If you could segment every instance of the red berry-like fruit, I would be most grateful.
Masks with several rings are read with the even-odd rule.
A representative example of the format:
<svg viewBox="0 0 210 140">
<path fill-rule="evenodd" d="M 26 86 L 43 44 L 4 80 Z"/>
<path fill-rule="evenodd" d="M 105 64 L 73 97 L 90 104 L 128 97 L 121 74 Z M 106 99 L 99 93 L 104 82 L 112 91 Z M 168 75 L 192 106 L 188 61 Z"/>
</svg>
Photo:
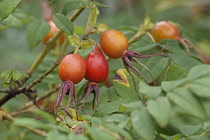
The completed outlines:
<svg viewBox="0 0 210 140">
<path fill-rule="evenodd" d="M 121 57 L 124 51 L 128 49 L 129 44 L 128 40 L 125 35 L 121 32 L 117 30 L 108 30 L 104 31 L 101 35 L 100 40 L 100 45 L 104 53 L 111 58 L 116 59 Z"/>
<path fill-rule="evenodd" d="M 58 74 L 61 80 L 64 81 L 70 81 L 74 83 L 75 84 L 79 83 L 84 77 L 85 75 L 86 70 L 86 66 L 85 59 L 83 58 L 78 54 L 69 54 L 65 56 L 61 61 L 58 68 Z"/>
<path fill-rule="evenodd" d="M 153 27 L 151 30 L 151 33 L 156 42 L 158 42 L 158 43 L 165 39 L 172 39 L 176 40 L 180 38 L 180 33 L 177 27 L 169 22 L 165 21 L 159 21 L 161 22 L 157 22 Z"/>
<path fill-rule="evenodd" d="M 85 78 L 88 80 L 95 82 L 100 83 L 106 80 L 107 77 L 109 72 L 109 67 L 107 61 L 99 47 L 96 45 L 95 44 L 93 51 L 87 56 L 85 60 L 86 62 L 86 71 Z"/>
</svg>

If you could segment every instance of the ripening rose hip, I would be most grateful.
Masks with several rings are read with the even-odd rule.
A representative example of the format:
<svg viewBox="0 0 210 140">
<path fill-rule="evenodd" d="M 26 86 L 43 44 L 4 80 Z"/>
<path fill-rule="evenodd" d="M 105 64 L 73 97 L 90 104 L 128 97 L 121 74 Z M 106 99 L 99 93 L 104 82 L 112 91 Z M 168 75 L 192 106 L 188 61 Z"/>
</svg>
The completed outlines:
<svg viewBox="0 0 210 140">
<path fill-rule="evenodd" d="M 56 33 L 60 31 L 59 27 L 58 29 L 57 27 L 53 21 L 51 20 L 49 20 L 48 23 L 50 25 L 50 29 L 46 36 L 44 38 L 42 42 L 45 44 L 47 44 L 47 43 Z M 65 36 L 63 33 L 59 38 L 60 43 L 62 44 L 64 41 Z"/>
<path fill-rule="evenodd" d="M 180 33 L 177 27 L 170 23 L 171 22 L 163 21 L 159 21 L 161 22 L 157 22 L 153 27 L 151 30 L 151 33 L 156 42 L 158 42 L 158 43 L 165 39 L 172 39 L 176 40 L 180 38 Z"/>
<path fill-rule="evenodd" d="M 87 56 L 85 60 L 86 62 L 86 72 L 85 77 L 86 79 L 94 82 L 101 83 L 105 81 L 108 75 L 109 71 L 109 67 L 107 61 L 99 47 L 96 45 L 95 44 L 94 48 L 91 53 Z"/>
<path fill-rule="evenodd" d="M 85 75 L 86 70 L 86 66 L 85 59 L 83 58 L 78 54 L 69 54 L 65 56 L 61 61 L 58 68 L 58 74 L 61 80 L 64 81 L 70 81 L 74 83 L 75 84 L 79 83 L 84 77 Z"/>
<path fill-rule="evenodd" d="M 101 35 L 100 40 L 100 45 L 104 53 L 111 58 L 116 59 L 121 57 L 125 50 L 126 51 L 128 48 L 129 44 L 128 40 L 125 35 L 121 32 L 117 30 L 108 30 L 104 31 Z"/>
</svg>

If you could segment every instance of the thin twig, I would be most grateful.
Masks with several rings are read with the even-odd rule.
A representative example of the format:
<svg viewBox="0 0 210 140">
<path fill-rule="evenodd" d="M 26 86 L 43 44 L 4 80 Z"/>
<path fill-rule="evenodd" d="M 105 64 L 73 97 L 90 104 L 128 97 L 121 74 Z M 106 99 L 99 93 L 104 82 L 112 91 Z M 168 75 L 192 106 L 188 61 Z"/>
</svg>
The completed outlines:
<svg viewBox="0 0 210 140">
<path fill-rule="evenodd" d="M 31 131 L 31 132 L 35 132 L 34 133 L 44 137 L 47 137 L 47 133 L 44 131 L 39 130 L 28 126 L 20 126 L 23 127 Z M 15 121 L 15 117 L 14 119 L 10 114 L 8 114 L 4 111 L 0 111 L 0 113 L 2 116 L 0 118 L 3 117 L 11 122 L 14 122 Z"/>
</svg>

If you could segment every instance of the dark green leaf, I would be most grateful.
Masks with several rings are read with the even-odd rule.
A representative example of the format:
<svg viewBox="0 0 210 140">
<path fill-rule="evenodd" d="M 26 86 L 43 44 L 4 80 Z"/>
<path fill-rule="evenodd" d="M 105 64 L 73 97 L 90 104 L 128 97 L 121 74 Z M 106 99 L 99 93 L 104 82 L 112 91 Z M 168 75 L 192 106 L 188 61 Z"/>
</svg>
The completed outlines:
<svg viewBox="0 0 210 140">
<path fill-rule="evenodd" d="M 110 101 L 114 101 L 122 99 L 118 94 L 115 89 L 113 85 L 112 87 L 108 88 L 108 93 L 110 100 Z"/>
<path fill-rule="evenodd" d="M 190 85 L 190 88 L 197 96 L 210 98 L 210 91 L 209 93 L 210 89 L 210 85 L 209 87 L 210 83 L 210 77 L 205 78 L 199 79 L 193 81 Z"/>
<path fill-rule="evenodd" d="M 65 15 L 72 11 L 80 8 L 84 8 L 89 5 L 88 1 L 84 0 L 78 0 L 80 1 L 76 0 L 73 0 L 69 1 L 65 3 L 63 8 L 62 9 L 62 13 Z"/>
<path fill-rule="evenodd" d="M 97 109 L 99 114 L 103 116 L 103 115 L 110 114 L 114 112 L 119 112 L 119 108 L 120 104 L 126 102 L 125 100 L 115 100 L 117 101 L 107 102 L 109 103 L 100 104 L 100 105 Z"/>
<path fill-rule="evenodd" d="M 205 111 L 203 107 L 193 94 L 186 90 L 179 88 L 177 88 L 172 91 L 173 92 L 168 93 L 168 95 L 169 99 L 181 108 L 185 110 L 187 114 L 188 113 L 192 115 L 201 119 L 205 119 L 206 115 Z"/>
<path fill-rule="evenodd" d="M 129 50 L 134 50 L 138 52 L 142 52 L 155 48 L 158 44 L 151 41 L 152 40 L 144 39 L 146 40 L 141 40 L 137 42 L 133 43 L 129 46 Z"/>
<path fill-rule="evenodd" d="M 59 13 L 53 13 L 52 16 L 52 18 L 57 27 L 69 35 L 73 35 L 74 30 L 74 26 L 70 20 L 66 17 L 63 15 Z"/>
<path fill-rule="evenodd" d="M 185 125 L 180 127 L 180 129 L 183 135 L 184 134 L 186 136 L 190 136 L 194 134 L 202 128 L 202 124 L 194 126 L 190 125 Z"/>
<path fill-rule="evenodd" d="M 40 20 L 34 20 L 34 21 L 30 23 L 27 29 L 27 41 L 30 49 L 32 49 L 36 47 L 42 40 L 48 32 L 50 27 L 47 23 Z"/>
<path fill-rule="evenodd" d="M 149 112 L 159 125 L 161 127 L 165 127 L 167 124 L 169 120 L 171 108 L 171 105 L 169 101 L 168 102 L 168 98 L 164 97 L 160 97 L 155 100 L 149 100 L 148 103 L 147 107 Z"/>
<path fill-rule="evenodd" d="M 188 78 L 189 82 L 190 81 L 194 80 L 198 78 L 209 76 L 210 76 L 210 65 L 199 65 L 194 67 L 189 71 Z"/>
<path fill-rule="evenodd" d="M 142 110 L 136 110 L 132 112 L 131 113 L 131 119 L 132 125 L 137 134 L 139 134 L 143 139 L 147 139 L 149 140 L 154 139 L 154 135 L 155 133 L 153 121 L 147 110 L 144 108 L 140 109 Z"/>
<path fill-rule="evenodd" d="M 16 8 L 19 4 L 20 4 L 21 0 L 1 0 L 0 3 L 0 21 L 1 21 L 9 16 Z"/>
<path fill-rule="evenodd" d="M 155 86 L 149 86 L 142 81 L 141 81 L 139 85 L 139 89 L 140 93 L 147 95 L 148 98 L 153 99 L 151 98 L 156 98 L 160 95 L 162 91 L 161 87 Z"/>
<path fill-rule="evenodd" d="M 168 81 L 177 80 L 181 78 L 186 77 L 186 74 L 187 70 L 186 69 L 181 67 L 177 65 L 173 65 L 169 67 L 167 71 L 166 77 L 166 81 Z"/>
<path fill-rule="evenodd" d="M 173 54 L 169 56 L 171 57 L 170 58 L 173 63 L 179 66 L 188 70 L 189 70 L 193 67 L 197 65 L 199 65 L 202 63 L 196 59 L 192 58 L 193 57 L 186 56 L 182 54 Z"/>
<path fill-rule="evenodd" d="M 181 85 L 187 82 L 187 78 L 183 78 L 185 79 L 182 79 L 174 81 L 163 81 L 161 85 L 161 87 L 162 87 L 164 91 L 168 92 Z"/>
<path fill-rule="evenodd" d="M 164 57 L 158 56 L 154 56 L 156 57 L 151 57 L 147 62 L 145 65 L 149 68 L 153 75 L 155 79 L 163 72 L 163 69 L 164 71 L 166 67 L 167 67 L 169 59 Z M 146 69 L 142 68 L 144 69 L 141 71 L 144 75 L 146 77 L 151 80 L 152 79 L 149 73 Z"/>
</svg>

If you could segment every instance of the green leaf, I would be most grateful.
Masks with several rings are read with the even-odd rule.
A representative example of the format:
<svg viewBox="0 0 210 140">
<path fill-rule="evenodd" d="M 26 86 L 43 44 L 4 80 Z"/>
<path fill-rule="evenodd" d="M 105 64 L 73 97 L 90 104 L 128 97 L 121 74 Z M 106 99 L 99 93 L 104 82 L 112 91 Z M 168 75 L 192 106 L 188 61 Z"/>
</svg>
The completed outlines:
<svg viewBox="0 0 210 140">
<path fill-rule="evenodd" d="M 12 70 L 12 78 L 15 82 L 16 81 L 20 79 L 24 76 L 26 75 L 22 73 L 21 72 L 16 70 Z"/>
<path fill-rule="evenodd" d="M 59 29 L 60 29 L 69 35 L 73 35 L 74 30 L 74 26 L 70 20 L 66 17 L 63 15 L 59 13 L 53 13 L 52 16 L 53 21 Z"/>
<path fill-rule="evenodd" d="M 52 129 L 53 128 L 49 125 L 44 123 L 42 123 L 37 120 L 30 118 L 22 118 L 24 117 L 16 119 L 15 120 L 13 123 L 14 125 L 21 126 L 29 126 L 34 128 L 38 128 L 48 130 Z"/>
<path fill-rule="evenodd" d="M 163 81 L 161 85 L 161 87 L 162 87 L 164 91 L 168 92 L 181 85 L 182 85 L 187 82 L 187 78 L 184 78 L 179 80 L 173 81 Z"/>
<path fill-rule="evenodd" d="M 60 133 L 57 131 L 50 131 L 47 136 L 47 140 L 57 139 L 58 140 L 65 140 L 68 138 L 66 136 L 61 133 Z"/>
<path fill-rule="evenodd" d="M 128 72 L 124 69 L 121 69 L 117 70 L 115 77 L 113 81 L 113 85 L 118 94 L 122 99 L 126 99 L 130 101 L 132 101 L 132 97 L 130 91 L 130 86 L 128 82 L 128 80 L 125 73 Z"/>
<path fill-rule="evenodd" d="M 81 49 L 87 49 L 91 47 L 92 45 L 89 41 L 85 40 L 84 40 L 80 42 Z"/>
<path fill-rule="evenodd" d="M 110 86 L 112 87 L 108 88 L 108 94 L 111 102 L 114 101 L 122 99 L 118 94 L 115 89 L 114 86 Z"/>
<path fill-rule="evenodd" d="M 50 123 L 54 123 L 55 125 L 56 121 L 55 117 L 54 117 L 51 115 L 45 112 L 38 109 L 36 109 L 31 112 L 33 112 L 40 116 L 41 116 L 45 119 Z"/>
<path fill-rule="evenodd" d="M 12 14 L 7 17 L 9 18 L 4 19 L 2 22 L 2 24 L 13 27 L 22 27 L 23 25 L 21 21 L 20 22 L 20 18 L 19 20 L 15 15 Z"/>
<path fill-rule="evenodd" d="M 69 140 L 88 140 L 88 138 L 82 135 L 78 135 L 74 133 L 70 133 L 68 137 Z"/>
<path fill-rule="evenodd" d="M 210 131 L 210 121 L 206 122 L 203 124 L 202 130 L 203 129 L 207 131 Z"/>
<path fill-rule="evenodd" d="M 185 135 L 186 136 L 190 136 L 194 134 L 202 128 L 202 124 L 194 126 L 190 125 L 184 125 L 180 127 L 181 133 Z"/>
<path fill-rule="evenodd" d="M 1 21 L 9 16 L 16 8 L 19 4 L 20 4 L 21 0 L 1 0 L 0 3 L 0 21 Z"/>
<path fill-rule="evenodd" d="M 100 140 L 114 140 L 114 137 L 111 135 L 107 133 L 103 130 L 99 130 L 101 129 L 94 127 L 89 129 L 90 135 L 92 139 L 93 140 L 98 140 L 100 137 Z"/>
<path fill-rule="evenodd" d="M 120 122 L 128 119 L 128 116 L 124 114 L 112 114 L 112 115 L 107 117 L 106 120 L 106 122 Z"/>
<path fill-rule="evenodd" d="M 139 89 L 140 93 L 147 95 L 148 98 L 151 99 L 156 98 L 160 95 L 162 91 L 161 87 L 157 86 L 149 86 L 146 84 L 144 83 L 146 82 L 141 81 L 139 85 Z"/>
<path fill-rule="evenodd" d="M 84 8 L 89 5 L 88 1 L 84 0 L 73 0 L 69 1 L 65 3 L 63 8 L 62 9 L 62 14 L 66 15 L 70 12 L 77 9 L 82 8 Z"/>
<path fill-rule="evenodd" d="M 156 57 L 151 57 L 147 62 L 145 65 L 149 68 L 153 75 L 155 79 L 164 71 L 168 64 L 169 58 L 162 57 L 158 56 L 154 56 Z M 141 72 L 145 75 L 144 76 L 151 80 L 152 79 L 148 71 L 147 70 L 143 68 Z"/>
<path fill-rule="evenodd" d="M 180 140 L 180 139 L 182 136 L 182 134 L 177 134 L 173 136 L 168 136 L 163 134 L 159 134 L 161 135 L 159 136 L 165 140 Z"/>
<path fill-rule="evenodd" d="M 189 72 L 188 76 L 187 76 L 189 81 L 195 80 L 195 79 L 203 77 L 210 76 L 210 65 L 200 65 L 193 67 Z"/>
<path fill-rule="evenodd" d="M 167 124 L 169 120 L 171 108 L 171 105 L 169 101 L 168 102 L 168 98 L 164 97 L 160 97 L 155 100 L 149 100 L 148 103 L 147 108 L 149 112 L 155 120 L 159 125 L 161 127 L 165 127 Z"/>
<path fill-rule="evenodd" d="M 182 54 L 172 54 L 171 53 L 170 58 L 172 62 L 173 63 L 179 66 L 188 70 L 192 69 L 190 68 L 197 66 L 195 65 L 199 65 L 202 63 L 196 59 L 193 58 Z"/>
<path fill-rule="evenodd" d="M 110 30 L 111 28 L 107 25 L 103 23 L 98 23 L 96 26 L 98 31 L 100 32 L 98 33 L 101 33 L 106 30 Z"/>
<path fill-rule="evenodd" d="M 144 108 L 140 109 L 142 110 L 136 110 L 132 112 L 131 113 L 131 119 L 132 125 L 137 134 L 139 134 L 142 138 L 147 140 L 147 139 L 149 140 L 154 139 L 154 135 L 155 133 L 153 121 L 147 110 Z"/>
<path fill-rule="evenodd" d="M 6 80 L 12 76 L 12 71 L 14 70 L 5 70 L 7 71 L 3 71 L 0 75 L 0 76 L 2 80 Z"/>
<path fill-rule="evenodd" d="M 97 109 L 97 110 L 101 117 L 102 116 L 108 114 L 110 114 L 114 112 L 119 112 L 119 108 L 120 104 L 125 102 L 127 101 L 120 99 L 122 100 L 118 100 L 102 104 L 100 104 L 100 105 Z"/>
<path fill-rule="evenodd" d="M 98 7 L 108 8 L 109 7 L 101 3 L 93 1 L 94 5 Z"/>
<path fill-rule="evenodd" d="M 201 119 L 205 119 L 206 115 L 205 111 L 203 107 L 193 94 L 191 93 L 187 90 L 179 88 L 177 88 L 172 91 L 173 92 L 168 93 L 168 95 L 169 99 L 173 102 L 178 106 L 186 111 L 186 113 L 188 113 L 192 115 Z"/>
<path fill-rule="evenodd" d="M 167 69 L 166 80 L 167 81 L 177 80 L 181 78 L 186 77 L 186 74 L 187 70 L 186 69 L 181 67 L 177 65 L 173 65 L 171 66 Z"/>
<path fill-rule="evenodd" d="M 0 78 L 1 77 L 3 81 L 2 82 L 3 87 L 7 87 L 10 86 L 13 81 L 15 81 L 19 80 L 23 77 L 27 77 L 27 75 L 23 73 L 19 72 L 21 71 L 15 70 L 7 70 L 3 72 L 0 74 Z"/>
<path fill-rule="evenodd" d="M 198 96 L 202 97 L 206 98 L 204 97 L 210 98 L 210 91 L 209 93 L 210 89 L 210 85 L 209 87 L 210 83 L 210 75 L 209 77 L 195 80 L 190 84 L 190 90 Z"/>
<path fill-rule="evenodd" d="M 80 40 L 78 35 L 74 33 L 73 35 L 69 36 L 68 35 L 68 40 L 70 44 L 71 45 L 75 47 L 76 47 L 80 44 Z"/>
<path fill-rule="evenodd" d="M 143 40 L 141 40 L 133 43 L 129 46 L 129 50 L 134 50 L 138 52 L 143 52 L 154 48 L 157 47 L 158 44 L 151 41 L 152 40 L 145 39 Z"/>
<path fill-rule="evenodd" d="M 144 106 L 142 102 L 141 101 L 137 101 L 137 102 L 126 103 L 122 103 L 120 106 L 120 111 L 126 111 L 124 110 L 129 111 L 138 110 L 142 108 Z"/>
<path fill-rule="evenodd" d="M 29 25 L 27 29 L 27 36 L 26 34 L 28 44 L 30 49 L 32 50 L 34 48 L 40 43 L 48 32 L 50 27 L 47 23 L 40 20 L 35 20 L 33 21 L 29 24 Z"/>
</svg>

